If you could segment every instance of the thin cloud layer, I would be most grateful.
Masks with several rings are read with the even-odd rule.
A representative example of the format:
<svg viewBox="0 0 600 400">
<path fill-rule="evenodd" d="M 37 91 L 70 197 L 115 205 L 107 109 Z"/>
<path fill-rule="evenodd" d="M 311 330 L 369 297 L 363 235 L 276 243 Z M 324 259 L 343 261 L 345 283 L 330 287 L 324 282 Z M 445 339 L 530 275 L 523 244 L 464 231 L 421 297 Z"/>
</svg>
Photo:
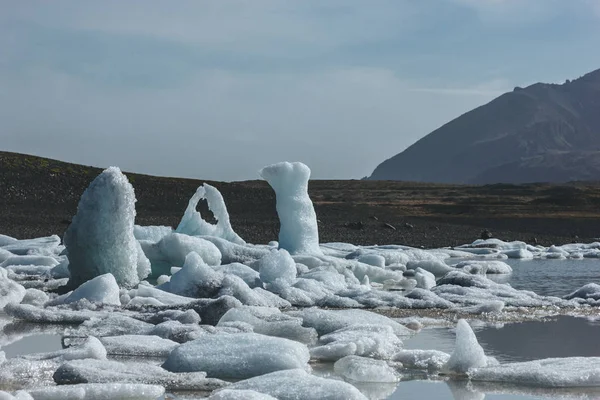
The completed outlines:
<svg viewBox="0 0 600 400">
<path fill-rule="evenodd" d="M 359 178 L 370 173 L 379 162 L 399 152 L 438 126 L 510 89 L 542 80 L 558 82 L 600 67 L 600 55 L 595 50 L 600 32 L 591 1 L 553 2 L 544 18 L 530 18 L 530 23 L 508 27 L 496 23 L 497 18 L 528 18 L 534 8 L 525 10 L 514 1 L 437 0 L 430 2 L 394 1 L 254 1 L 185 1 L 174 3 L 158 1 L 101 1 L 14 2 L 1 0 L 0 31 L 0 127 L 4 150 L 17 151 L 99 166 L 115 164 L 125 169 L 153 174 L 227 180 L 254 179 L 260 166 L 285 159 L 303 161 L 311 165 L 316 178 Z"/>
</svg>

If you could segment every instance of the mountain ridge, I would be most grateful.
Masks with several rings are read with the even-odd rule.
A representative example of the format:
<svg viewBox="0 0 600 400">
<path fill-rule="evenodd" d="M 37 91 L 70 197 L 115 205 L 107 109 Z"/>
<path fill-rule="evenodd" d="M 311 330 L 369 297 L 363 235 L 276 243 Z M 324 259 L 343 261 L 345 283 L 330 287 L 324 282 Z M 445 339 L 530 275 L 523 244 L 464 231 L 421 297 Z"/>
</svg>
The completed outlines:
<svg viewBox="0 0 600 400">
<path fill-rule="evenodd" d="M 600 176 L 600 169 L 595 161 L 583 161 L 580 154 L 587 153 L 595 160 L 600 155 L 600 122 L 600 68 L 572 81 L 568 80 L 563 84 L 536 83 L 524 88 L 516 87 L 513 91 L 505 93 L 486 104 L 476 108 L 443 125 L 419 140 L 405 150 L 378 165 L 368 179 L 375 180 L 401 180 L 446 183 L 511 183 L 534 182 L 541 178 L 546 182 L 565 182 L 564 176 L 568 175 L 573 180 L 582 180 Z M 571 173 L 565 174 L 555 165 L 555 174 L 540 174 L 538 163 L 535 172 L 530 169 L 532 158 L 549 156 L 556 165 L 558 159 L 554 153 L 559 153 L 566 164 L 569 158 L 568 152 L 573 152 L 581 162 L 577 166 L 571 165 Z M 509 169 L 518 173 L 513 176 L 507 173 Z M 501 173 L 503 164 L 508 169 Z M 514 166 L 522 161 L 520 168 Z"/>
</svg>

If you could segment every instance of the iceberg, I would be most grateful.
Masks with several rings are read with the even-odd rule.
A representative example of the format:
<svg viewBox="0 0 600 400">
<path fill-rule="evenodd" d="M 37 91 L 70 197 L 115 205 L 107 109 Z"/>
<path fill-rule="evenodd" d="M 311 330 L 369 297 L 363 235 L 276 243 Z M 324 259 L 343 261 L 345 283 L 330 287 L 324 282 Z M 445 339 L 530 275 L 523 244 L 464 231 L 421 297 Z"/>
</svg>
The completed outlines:
<svg viewBox="0 0 600 400">
<path fill-rule="evenodd" d="M 229 215 L 225 203 L 221 194 L 215 187 L 205 183 L 197 189 L 196 193 L 191 198 L 180 223 L 175 231 L 181 233 L 193 236 L 209 236 L 218 237 L 239 245 L 244 245 L 245 241 L 240 236 L 236 234 L 231 225 Z M 206 222 L 202 217 L 200 213 L 196 210 L 198 202 L 203 199 L 207 201 L 208 207 L 217 221 L 216 225 Z"/>
<path fill-rule="evenodd" d="M 133 287 L 150 274 L 150 265 L 133 233 L 135 214 L 135 196 L 133 188 L 119 168 L 110 167 L 96 177 L 81 197 L 77 211 L 65 234 L 64 241 L 68 252 L 70 277 L 68 285 L 72 288 L 76 288 L 85 282 L 103 274 L 111 273 L 120 286 Z"/>
<path fill-rule="evenodd" d="M 287 250 L 291 254 L 322 254 L 319 245 L 318 224 L 313 205 L 308 194 L 308 183 L 311 171 L 305 164 L 298 162 L 282 162 L 265 167 L 259 172 L 262 178 L 266 180 L 276 193 L 276 207 L 280 222 L 279 243 L 279 248 Z"/>
<path fill-rule="evenodd" d="M 488 364 L 488 360 L 484 353 L 483 349 L 479 344 L 473 331 L 466 320 L 462 319 L 458 321 L 456 329 L 456 343 L 454 351 L 447 362 L 442 369 L 443 372 L 449 374 L 466 374 L 472 368 L 484 367 Z"/>
<path fill-rule="evenodd" d="M 225 379 L 243 379 L 285 369 L 308 368 L 309 354 L 308 348 L 303 344 L 286 339 L 267 336 L 254 333 L 240 333 L 225 335 L 206 335 L 199 339 L 185 343 L 173 350 L 163 365 L 166 370 L 174 372 L 184 372 L 205 371 L 209 377 Z"/>
</svg>

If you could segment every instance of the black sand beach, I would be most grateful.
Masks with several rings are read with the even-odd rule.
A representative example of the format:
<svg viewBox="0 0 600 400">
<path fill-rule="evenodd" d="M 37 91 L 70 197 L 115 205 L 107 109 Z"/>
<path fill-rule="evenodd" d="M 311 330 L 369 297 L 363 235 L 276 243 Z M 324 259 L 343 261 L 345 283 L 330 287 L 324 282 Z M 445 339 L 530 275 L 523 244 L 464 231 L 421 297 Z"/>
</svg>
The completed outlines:
<svg viewBox="0 0 600 400">
<path fill-rule="evenodd" d="M 518 240 L 545 245 L 595 241 L 600 235 L 600 183 L 583 182 L 560 185 L 538 184 L 514 185 L 448 185 L 404 182 L 348 180 L 344 181 L 313 180 L 309 189 L 318 216 L 321 242 L 347 242 L 357 244 L 401 244 L 427 248 L 465 244 L 479 238 L 485 228 L 495 237 L 507 241 Z M 0 233 L 20 238 L 29 238 L 55 234 L 62 235 L 76 211 L 79 197 L 101 169 L 20 154 L 0 152 Z M 220 189 L 226 202 L 234 229 L 248 242 L 261 243 L 277 240 L 278 226 L 274 193 L 265 181 L 250 181 L 228 183 L 186 179 L 158 177 L 126 173 L 136 192 L 137 225 L 177 225 L 190 198 L 201 183 L 206 182 Z M 199 208 L 205 218 L 211 218 L 204 203 Z"/>
</svg>

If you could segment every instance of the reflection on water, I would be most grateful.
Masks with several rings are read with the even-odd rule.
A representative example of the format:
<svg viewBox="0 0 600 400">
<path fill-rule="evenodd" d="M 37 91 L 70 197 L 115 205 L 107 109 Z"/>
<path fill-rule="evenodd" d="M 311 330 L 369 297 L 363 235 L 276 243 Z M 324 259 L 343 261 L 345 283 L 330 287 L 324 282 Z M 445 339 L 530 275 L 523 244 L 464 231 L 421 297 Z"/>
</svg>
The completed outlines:
<svg viewBox="0 0 600 400">
<path fill-rule="evenodd" d="M 402 382 L 388 399 L 393 400 L 425 399 L 430 400 L 446 400 L 450 399 L 459 400 L 527 400 L 550 399 L 575 400 L 591 400 L 600 398 L 600 389 L 592 388 L 570 389 L 546 389 L 485 382 L 475 382 L 456 380 L 449 380 L 445 382 L 435 381 L 418 381 Z"/>
<path fill-rule="evenodd" d="M 473 328 L 480 343 L 487 354 L 495 357 L 502 362 L 528 361 L 537 359 L 557 357 L 594 356 L 600 356 L 600 348 L 597 344 L 600 337 L 600 326 L 597 322 L 582 318 L 577 318 L 566 316 L 561 316 L 541 321 L 533 321 L 500 325 L 486 324 L 473 324 Z M 449 353 L 453 352 L 455 336 L 453 329 L 441 328 L 424 329 L 412 338 L 405 341 L 405 347 L 411 349 L 435 349 Z"/>
<path fill-rule="evenodd" d="M 588 283 L 600 283 L 600 259 L 564 260 L 516 260 L 510 259 L 504 261 L 513 267 L 513 274 L 502 276 L 500 275 L 496 276 L 488 275 L 488 277 L 500 283 L 508 283 L 515 288 L 521 290 L 529 290 L 541 295 L 562 297 L 566 295 Z"/>
</svg>

